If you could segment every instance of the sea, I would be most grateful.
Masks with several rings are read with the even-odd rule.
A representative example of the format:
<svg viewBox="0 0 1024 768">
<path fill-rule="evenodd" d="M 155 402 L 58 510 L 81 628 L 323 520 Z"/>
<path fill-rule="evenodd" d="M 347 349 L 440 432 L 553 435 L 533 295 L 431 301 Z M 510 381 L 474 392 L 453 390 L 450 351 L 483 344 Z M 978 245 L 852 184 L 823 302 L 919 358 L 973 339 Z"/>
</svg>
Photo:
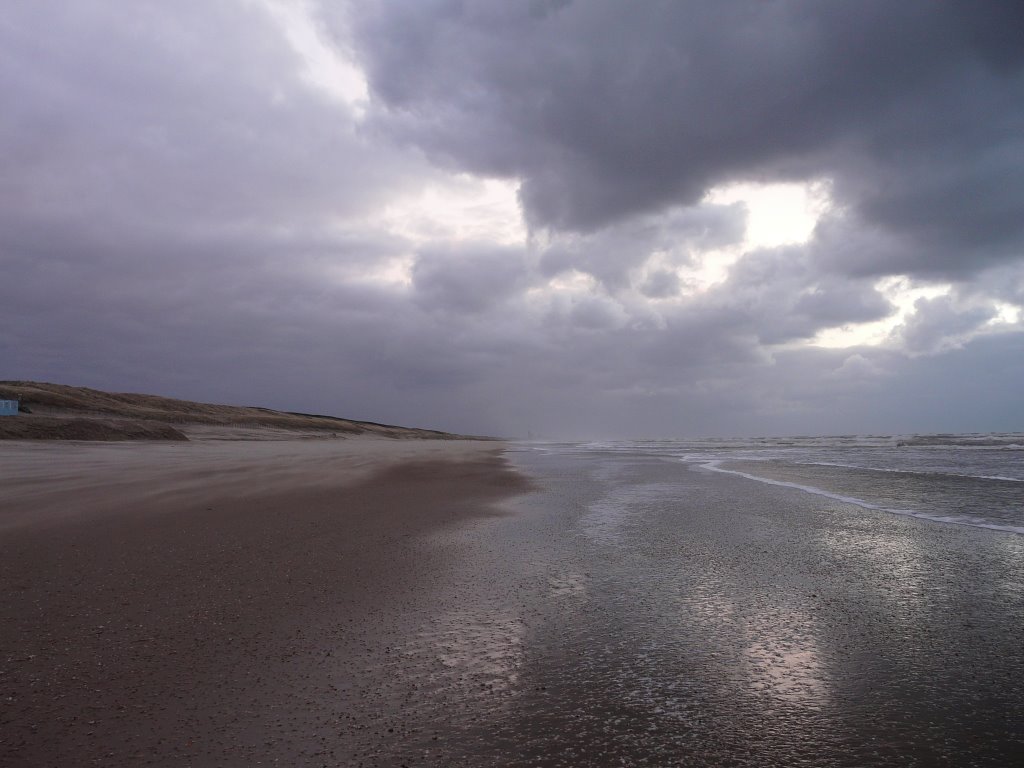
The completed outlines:
<svg viewBox="0 0 1024 768">
<path fill-rule="evenodd" d="M 656 457 L 768 484 L 787 487 L 867 508 L 940 522 L 1024 534 L 1024 433 L 992 434 L 860 435 L 651 440 L 603 441 L 550 445 L 548 449 L 597 455 Z"/>
</svg>

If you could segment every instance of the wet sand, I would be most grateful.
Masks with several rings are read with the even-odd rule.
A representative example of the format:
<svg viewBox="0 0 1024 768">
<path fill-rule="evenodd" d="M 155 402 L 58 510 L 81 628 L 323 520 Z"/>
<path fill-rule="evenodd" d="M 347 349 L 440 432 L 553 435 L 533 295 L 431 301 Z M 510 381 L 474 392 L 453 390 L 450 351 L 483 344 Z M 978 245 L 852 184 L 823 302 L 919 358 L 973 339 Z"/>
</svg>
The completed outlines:
<svg viewBox="0 0 1024 768">
<path fill-rule="evenodd" d="M 518 501 L 521 514 L 491 525 L 504 540 L 523 542 L 545 583 L 534 584 L 535 597 L 516 596 L 526 626 L 510 715 L 497 717 L 489 739 L 501 749 L 493 765 L 1003 766 L 1024 764 L 1024 536 L 908 518 L 656 458 L 598 456 L 566 448 L 515 453 L 512 458 L 534 477 L 543 491 Z M 543 546 L 530 530 L 548 525 Z"/>
<path fill-rule="evenodd" d="M 125 474 L 146 478 L 141 489 L 125 479 L 116 499 L 81 466 L 67 477 L 80 511 L 44 505 L 47 523 L 24 522 L 25 485 L 43 482 L 49 469 L 25 480 L 0 543 L 3 573 L 4 716 L 0 763 L 16 765 L 672 766 L 1006 766 L 1024 759 L 1024 537 L 901 517 L 657 459 L 597 457 L 568 448 L 542 451 L 513 446 L 502 461 L 490 444 L 453 444 L 441 463 L 422 444 L 398 445 L 399 455 L 335 455 L 314 444 L 208 448 L 208 475 L 169 457 L 194 446 L 162 447 L 163 465 L 128 453 L 117 460 Z"/>
</svg>

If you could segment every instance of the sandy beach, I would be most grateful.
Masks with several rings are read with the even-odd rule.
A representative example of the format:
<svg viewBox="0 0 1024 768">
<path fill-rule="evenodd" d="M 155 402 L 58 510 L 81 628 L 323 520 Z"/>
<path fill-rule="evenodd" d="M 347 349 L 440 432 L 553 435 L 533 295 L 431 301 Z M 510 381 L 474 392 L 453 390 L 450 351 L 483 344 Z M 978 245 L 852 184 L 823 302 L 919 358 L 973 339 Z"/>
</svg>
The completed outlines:
<svg viewBox="0 0 1024 768">
<path fill-rule="evenodd" d="M 527 487 L 524 479 L 501 464 L 495 444 L 479 442 L 355 440 L 170 444 L 96 444 L 8 443 L 0 447 L 7 480 L 0 505 L 0 638 L 3 700 L 0 763 L 7 765 L 146 765 L 346 764 L 351 755 L 327 756 L 318 722 L 333 715 L 330 707 L 308 707 L 309 699 L 321 697 L 386 640 L 366 617 L 431 588 L 431 562 L 419 555 L 417 539 L 426 532 L 490 510 L 491 503 Z M 335 749 L 347 722 L 338 714 L 330 729 Z"/>
<path fill-rule="evenodd" d="M 1024 536 L 898 516 L 660 459 L 480 442 L 355 439 L 183 444 L 2 444 L 3 465 L 17 470 L 1 505 L 3 723 L 0 763 L 7 765 L 567 766 L 1005 766 L 1024 758 L 1024 656 L 1018 635 L 1024 613 Z"/>
</svg>

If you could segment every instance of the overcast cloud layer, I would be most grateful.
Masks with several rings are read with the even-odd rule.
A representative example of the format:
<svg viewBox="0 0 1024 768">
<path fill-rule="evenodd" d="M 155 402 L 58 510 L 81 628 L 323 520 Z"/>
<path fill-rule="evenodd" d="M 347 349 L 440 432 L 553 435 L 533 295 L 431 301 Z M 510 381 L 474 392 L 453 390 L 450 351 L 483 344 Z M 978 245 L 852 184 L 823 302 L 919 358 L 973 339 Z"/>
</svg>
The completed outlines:
<svg viewBox="0 0 1024 768">
<path fill-rule="evenodd" d="M 109 1 L 14 0 L 0 21 L 0 378 L 28 378 L 482 433 L 558 437 L 1024 430 L 1024 4 L 991 0 L 828 3 L 794 0 L 714 2 L 404 1 L 291 4 L 253 0 Z M 722 190 L 786 182 L 819 196 L 810 235 L 767 242 L 751 237 L 754 199 Z M 324 58 L 365 77 L 366 90 L 334 88 Z"/>
</svg>

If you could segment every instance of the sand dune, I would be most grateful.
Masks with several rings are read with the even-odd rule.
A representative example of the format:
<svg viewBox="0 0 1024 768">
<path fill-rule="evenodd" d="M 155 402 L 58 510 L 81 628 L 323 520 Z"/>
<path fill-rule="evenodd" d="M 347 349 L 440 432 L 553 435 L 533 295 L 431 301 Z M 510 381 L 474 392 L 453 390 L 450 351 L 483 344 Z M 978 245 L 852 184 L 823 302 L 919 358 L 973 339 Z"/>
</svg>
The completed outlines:
<svg viewBox="0 0 1024 768">
<path fill-rule="evenodd" d="M 247 440 L 292 439 L 299 437 L 342 437 L 364 435 L 404 439 L 452 439 L 460 436 L 433 430 L 403 427 L 320 415 L 278 411 L 259 407 L 246 407 L 203 403 L 143 394 L 105 392 L 87 388 L 27 381 L 2 381 L 0 385 L 0 399 L 18 399 L 26 411 L 17 416 L 0 419 L 0 439 L 90 440 L 95 441 L 140 440 Z"/>
</svg>

